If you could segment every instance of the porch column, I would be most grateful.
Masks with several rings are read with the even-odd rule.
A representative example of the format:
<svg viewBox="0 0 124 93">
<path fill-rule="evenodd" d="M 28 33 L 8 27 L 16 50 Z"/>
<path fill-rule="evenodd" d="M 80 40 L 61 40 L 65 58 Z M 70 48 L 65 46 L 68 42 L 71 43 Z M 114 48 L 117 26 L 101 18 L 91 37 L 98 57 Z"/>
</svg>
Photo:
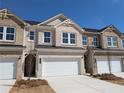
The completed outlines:
<svg viewBox="0 0 124 93">
<path fill-rule="evenodd" d="M 16 80 L 21 80 L 22 78 L 22 74 L 23 76 L 22 71 L 22 60 L 20 56 L 17 61 L 17 69 Z"/>
<path fill-rule="evenodd" d="M 85 68 L 84 64 L 85 66 L 84 61 L 84 57 L 85 56 L 81 57 L 80 62 L 80 75 L 86 74 L 85 73 Z"/>
<path fill-rule="evenodd" d="M 43 61 L 42 57 L 37 57 L 37 78 L 42 78 L 42 59 Z"/>
</svg>

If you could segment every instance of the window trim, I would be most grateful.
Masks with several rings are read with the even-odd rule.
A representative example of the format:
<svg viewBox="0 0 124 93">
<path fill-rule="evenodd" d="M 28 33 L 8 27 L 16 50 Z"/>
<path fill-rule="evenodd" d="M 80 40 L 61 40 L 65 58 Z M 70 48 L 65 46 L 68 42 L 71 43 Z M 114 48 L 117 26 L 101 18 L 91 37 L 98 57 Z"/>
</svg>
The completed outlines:
<svg viewBox="0 0 124 93">
<path fill-rule="evenodd" d="M 15 27 L 5 26 L 0 26 L 1 27 L 3 27 L 3 39 L 0 39 L 0 41 L 10 42 L 14 42 L 16 37 L 16 28 Z M 13 28 L 14 30 L 14 39 L 12 40 L 8 40 L 6 39 L 7 33 L 7 28 Z"/>
<path fill-rule="evenodd" d="M 73 32 L 61 32 L 61 44 L 64 45 L 77 45 L 77 34 Z M 68 43 L 63 43 L 63 33 L 67 33 L 68 35 Z M 71 41 L 70 34 L 75 34 L 75 44 L 72 44 Z"/>
<path fill-rule="evenodd" d="M 82 44 L 83 46 L 87 46 L 88 44 L 88 36 L 86 35 L 82 35 Z M 83 44 L 83 41 L 86 41 L 86 45 Z M 86 40 L 83 40 L 83 37 L 86 37 Z"/>
<path fill-rule="evenodd" d="M 113 42 L 114 44 L 113 37 L 116 37 L 116 45 L 117 43 L 118 45 L 118 41 L 116 36 L 108 36 L 107 39 L 107 43 L 108 47 L 117 47 L 117 45 L 116 46 L 112 46 L 114 45 Z M 108 45 L 108 38 L 110 38 L 111 42 L 111 46 Z"/>
<path fill-rule="evenodd" d="M 28 41 L 30 42 L 34 42 L 35 40 L 35 31 L 29 31 L 28 34 Z M 30 32 L 34 32 L 34 40 L 30 40 Z"/>
<path fill-rule="evenodd" d="M 52 32 L 50 31 L 43 31 L 42 42 L 43 44 L 48 45 L 52 45 Z M 49 43 L 45 42 L 44 41 L 44 33 L 46 32 L 50 32 L 50 42 Z"/>
</svg>

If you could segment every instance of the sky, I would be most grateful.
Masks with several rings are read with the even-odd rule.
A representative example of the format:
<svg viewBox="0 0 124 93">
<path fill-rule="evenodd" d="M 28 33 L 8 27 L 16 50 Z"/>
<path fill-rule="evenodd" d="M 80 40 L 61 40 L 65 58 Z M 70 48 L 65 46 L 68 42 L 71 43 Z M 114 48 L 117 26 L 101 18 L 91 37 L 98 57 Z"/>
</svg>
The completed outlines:
<svg viewBox="0 0 124 93">
<path fill-rule="evenodd" d="M 47 19 L 60 13 L 62 13 L 66 16 L 71 19 L 75 22 L 82 27 L 100 29 L 108 25 L 112 24 L 116 27 L 122 32 L 124 32 L 124 0 L 0 0 L 0 8 L 6 8 L 18 16 L 23 19 L 30 20 L 40 21 L 41 22 L 47 20 Z"/>
</svg>

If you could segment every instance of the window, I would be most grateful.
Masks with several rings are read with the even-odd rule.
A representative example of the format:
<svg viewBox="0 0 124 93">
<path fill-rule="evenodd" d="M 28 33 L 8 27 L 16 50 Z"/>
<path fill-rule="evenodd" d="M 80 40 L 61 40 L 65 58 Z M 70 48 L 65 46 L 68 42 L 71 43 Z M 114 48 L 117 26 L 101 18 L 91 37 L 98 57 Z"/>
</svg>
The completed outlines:
<svg viewBox="0 0 124 93">
<path fill-rule="evenodd" d="M 35 32 L 34 31 L 30 31 L 29 34 L 29 41 L 34 41 L 35 37 Z"/>
<path fill-rule="evenodd" d="M 76 34 L 72 33 L 63 33 L 62 35 L 63 39 L 62 37 L 62 43 L 65 44 L 76 44 Z"/>
<path fill-rule="evenodd" d="M 15 28 L 9 27 L 3 26 L 5 27 L 0 27 L 0 40 L 5 41 L 13 41 L 15 38 Z"/>
<path fill-rule="evenodd" d="M 3 38 L 3 32 L 4 28 L 2 27 L 0 27 L 0 40 L 4 39 Z"/>
<path fill-rule="evenodd" d="M 82 43 L 83 45 L 87 45 L 88 41 L 88 40 L 87 36 L 83 35 L 82 38 Z"/>
<path fill-rule="evenodd" d="M 122 40 L 122 45 L 124 49 L 124 40 Z"/>
<path fill-rule="evenodd" d="M 117 37 L 113 36 L 109 36 L 108 38 L 107 36 L 108 47 L 117 47 Z"/>
<path fill-rule="evenodd" d="M 96 47 L 98 47 L 98 40 L 97 36 L 93 36 L 93 45 Z"/>
<path fill-rule="evenodd" d="M 68 43 L 68 33 L 63 33 L 63 43 Z"/>
<path fill-rule="evenodd" d="M 6 40 L 14 40 L 14 36 L 15 32 L 14 28 L 8 28 L 7 26 L 6 35 Z"/>
<path fill-rule="evenodd" d="M 51 43 L 51 32 L 44 32 L 44 43 Z"/>
<path fill-rule="evenodd" d="M 71 32 L 70 37 L 70 44 L 75 44 L 76 43 L 76 39 L 75 41 L 76 38 L 74 33 L 73 35 Z"/>
</svg>

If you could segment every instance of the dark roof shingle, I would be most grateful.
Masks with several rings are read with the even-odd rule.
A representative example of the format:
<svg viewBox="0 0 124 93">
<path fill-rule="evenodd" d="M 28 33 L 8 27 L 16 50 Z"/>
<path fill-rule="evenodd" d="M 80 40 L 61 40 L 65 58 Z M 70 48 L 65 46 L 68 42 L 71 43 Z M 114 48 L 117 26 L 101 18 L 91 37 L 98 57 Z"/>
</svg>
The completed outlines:
<svg viewBox="0 0 124 93">
<path fill-rule="evenodd" d="M 31 25 L 36 25 L 42 22 L 36 21 L 24 20 L 25 22 L 30 24 Z"/>
<path fill-rule="evenodd" d="M 100 30 L 98 29 L 87 28 L 83 28 L 85 31 L 90 32 L 100 32 Z"/>
</svg>

